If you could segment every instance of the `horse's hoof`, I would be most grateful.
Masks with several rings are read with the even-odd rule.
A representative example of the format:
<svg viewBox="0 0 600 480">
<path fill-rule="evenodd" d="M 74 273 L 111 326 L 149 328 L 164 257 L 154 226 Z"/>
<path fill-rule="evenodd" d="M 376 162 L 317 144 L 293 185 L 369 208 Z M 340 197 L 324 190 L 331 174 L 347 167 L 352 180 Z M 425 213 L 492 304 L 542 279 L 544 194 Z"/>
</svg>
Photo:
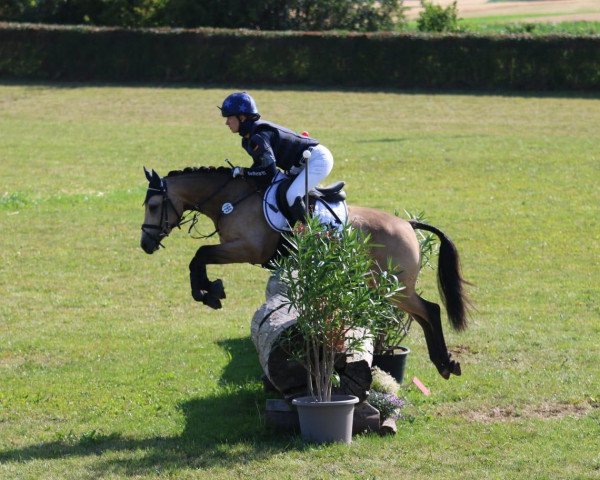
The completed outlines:
<svg viewBox="0 0 600 480">
<path fill-rule="evenodd" d="M 457 375 L 455 376 L 460 376 L 462 372 L 461 371 L 460 363 L 452 360 L 450 360 L 448 365 L 444 365 L 440 368 L 438 370 L 440 374 L 444 379 L 448 380 L 452 374 Z"/>
<path fill-rule="evenodd" d="M 456 362 L 452 361 L 451 363 L 452 369 L 452 373 L 457 376 L 460 376 L 462 372 L 461 371 L 461 367 L 459 362 Z"/>
<path fill-rule="evenodd" d="M 224 299 L 227 297 L 226 296 L 223 283 L 221 279 L 218 279 L 210 283 L 209 292 L 210 296 L 212 296 L 218 299 Z"/>
<path fill-rule="evenodd" d="M 202 300 L 204 304 L 213 309 L 221 309 L 222 305 L 221 301 L 217 298 L 211 295 L 206 295 L 203 300 Z"/>
<path fill-rule="evenodd" d="M 202 290 L 192 290 L 192 296 L 195 301 L 200 302 L 204 302 L 205 297 L 207 292 Z"/>
</svg>

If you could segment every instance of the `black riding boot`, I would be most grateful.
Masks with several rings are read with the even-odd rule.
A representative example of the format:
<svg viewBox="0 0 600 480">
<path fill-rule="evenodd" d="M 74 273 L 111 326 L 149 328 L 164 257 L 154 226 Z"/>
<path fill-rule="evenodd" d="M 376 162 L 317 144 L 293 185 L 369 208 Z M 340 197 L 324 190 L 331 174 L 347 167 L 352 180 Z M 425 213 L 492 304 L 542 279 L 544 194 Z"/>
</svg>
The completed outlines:
<svg viewBox="0 0 600 480">
<path fill-rule="evenodd" d="M 290 223 L 292 226 L 296 224 L 299 220 L 301 223 L 305 223 L 306 215 L 306 208 L 305 203 L 302 197 L 298 196 L 295 200 L 293 204 L 289 207 L 290 215 Z"/>
</svg>

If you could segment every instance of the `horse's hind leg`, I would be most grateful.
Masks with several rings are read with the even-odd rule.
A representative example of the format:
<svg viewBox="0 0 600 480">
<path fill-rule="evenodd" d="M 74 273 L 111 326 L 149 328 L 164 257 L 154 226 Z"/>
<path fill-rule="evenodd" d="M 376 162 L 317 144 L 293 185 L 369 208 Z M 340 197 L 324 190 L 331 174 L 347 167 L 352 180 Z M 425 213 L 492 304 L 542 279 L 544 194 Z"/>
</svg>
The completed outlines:
<svg viewBox="0 0 600 480">
<path fill-rule="evenodd" d="M 399 298 L 399 306 L 413 317 L 420 325 L 423 329 L 430 358 L 440 373 L 446 379 L 450 378 L 450 374 L 461 375 L 460 363 L 450 359 L 451 355 L 448 351 L 443 334 L 439 305 L 424 299 L 414 292 L 410 295 Z"/>
</svg>

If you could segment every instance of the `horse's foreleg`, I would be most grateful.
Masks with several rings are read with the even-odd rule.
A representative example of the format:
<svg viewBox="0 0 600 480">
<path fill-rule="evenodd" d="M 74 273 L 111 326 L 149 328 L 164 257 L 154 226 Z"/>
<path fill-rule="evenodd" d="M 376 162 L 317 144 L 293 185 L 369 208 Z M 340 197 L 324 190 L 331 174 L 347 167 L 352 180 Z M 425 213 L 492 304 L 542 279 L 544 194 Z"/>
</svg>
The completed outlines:
<svg viewBox="0 0 600 480">
<path fill-rule="evenodd" d="M 190 273 L 190 280 L 192 297 L 196 300 L 214 309 L 220 309 L 222 305 L 220 300 L 226 298 L 226 296 L 222 280 L 218 279 L 212 282 L 208 279 L 206 266 L 208 262 L 206 261 L 207 255 L 206 249 L 211 247 L 204 246 L 199 249 L 189 265 Z"/>
<path fill-rule="evenodd" d="M 226 298 L 222 280 L 218 279 L 214 281 L 210 281 L 207 275 L 206 265 L 211 264 L 250 263 L 256 263 L 253 256 L 250 256 L 251 248 L 245 242 L 237 241 L 233 241 L 215 245 L 201 246 L 196 253 L 190 264 L 190 280 L 193 298 L 214 309 L 218 309 L 222 307 L 220 300 Z"/>
</svg>

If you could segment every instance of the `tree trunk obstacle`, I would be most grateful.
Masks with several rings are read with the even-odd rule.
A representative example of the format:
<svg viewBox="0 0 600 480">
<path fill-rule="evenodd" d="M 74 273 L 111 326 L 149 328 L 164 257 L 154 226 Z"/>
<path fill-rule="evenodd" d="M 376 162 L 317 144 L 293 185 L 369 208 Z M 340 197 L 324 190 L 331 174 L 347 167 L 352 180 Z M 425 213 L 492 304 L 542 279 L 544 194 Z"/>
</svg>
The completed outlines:
<svg viewBox="0 0 600 480">
<path fill-rule="evenodd" d="M 271 276 L 266 286 L 266 301 L 256 312 L 252 320 L 251 329 L 251 336 L 258 353 L 260 363 L 267 378 L 276 390 L 280 392 L 286 400 L 308 394 L 306 370 L 296 361 L 292 360 L 281 341 L 284 334 L 292 333 L 296 322 L 297 312 L 286 304 L 285 285 L 275 276 Z M 356 395 L 361 402 L 366 399 L 372 379 L 371 373 L 372 357 L 372 345 L 370 340 L 366 339 L 361 352 L 349 352 L 337 361 L 335 367 L 340 379 L 340 386 L 336 388 L 334 393 L 339 394 Z M 298 336 L 293 342 L 302 342 Z"/>
</svg>

